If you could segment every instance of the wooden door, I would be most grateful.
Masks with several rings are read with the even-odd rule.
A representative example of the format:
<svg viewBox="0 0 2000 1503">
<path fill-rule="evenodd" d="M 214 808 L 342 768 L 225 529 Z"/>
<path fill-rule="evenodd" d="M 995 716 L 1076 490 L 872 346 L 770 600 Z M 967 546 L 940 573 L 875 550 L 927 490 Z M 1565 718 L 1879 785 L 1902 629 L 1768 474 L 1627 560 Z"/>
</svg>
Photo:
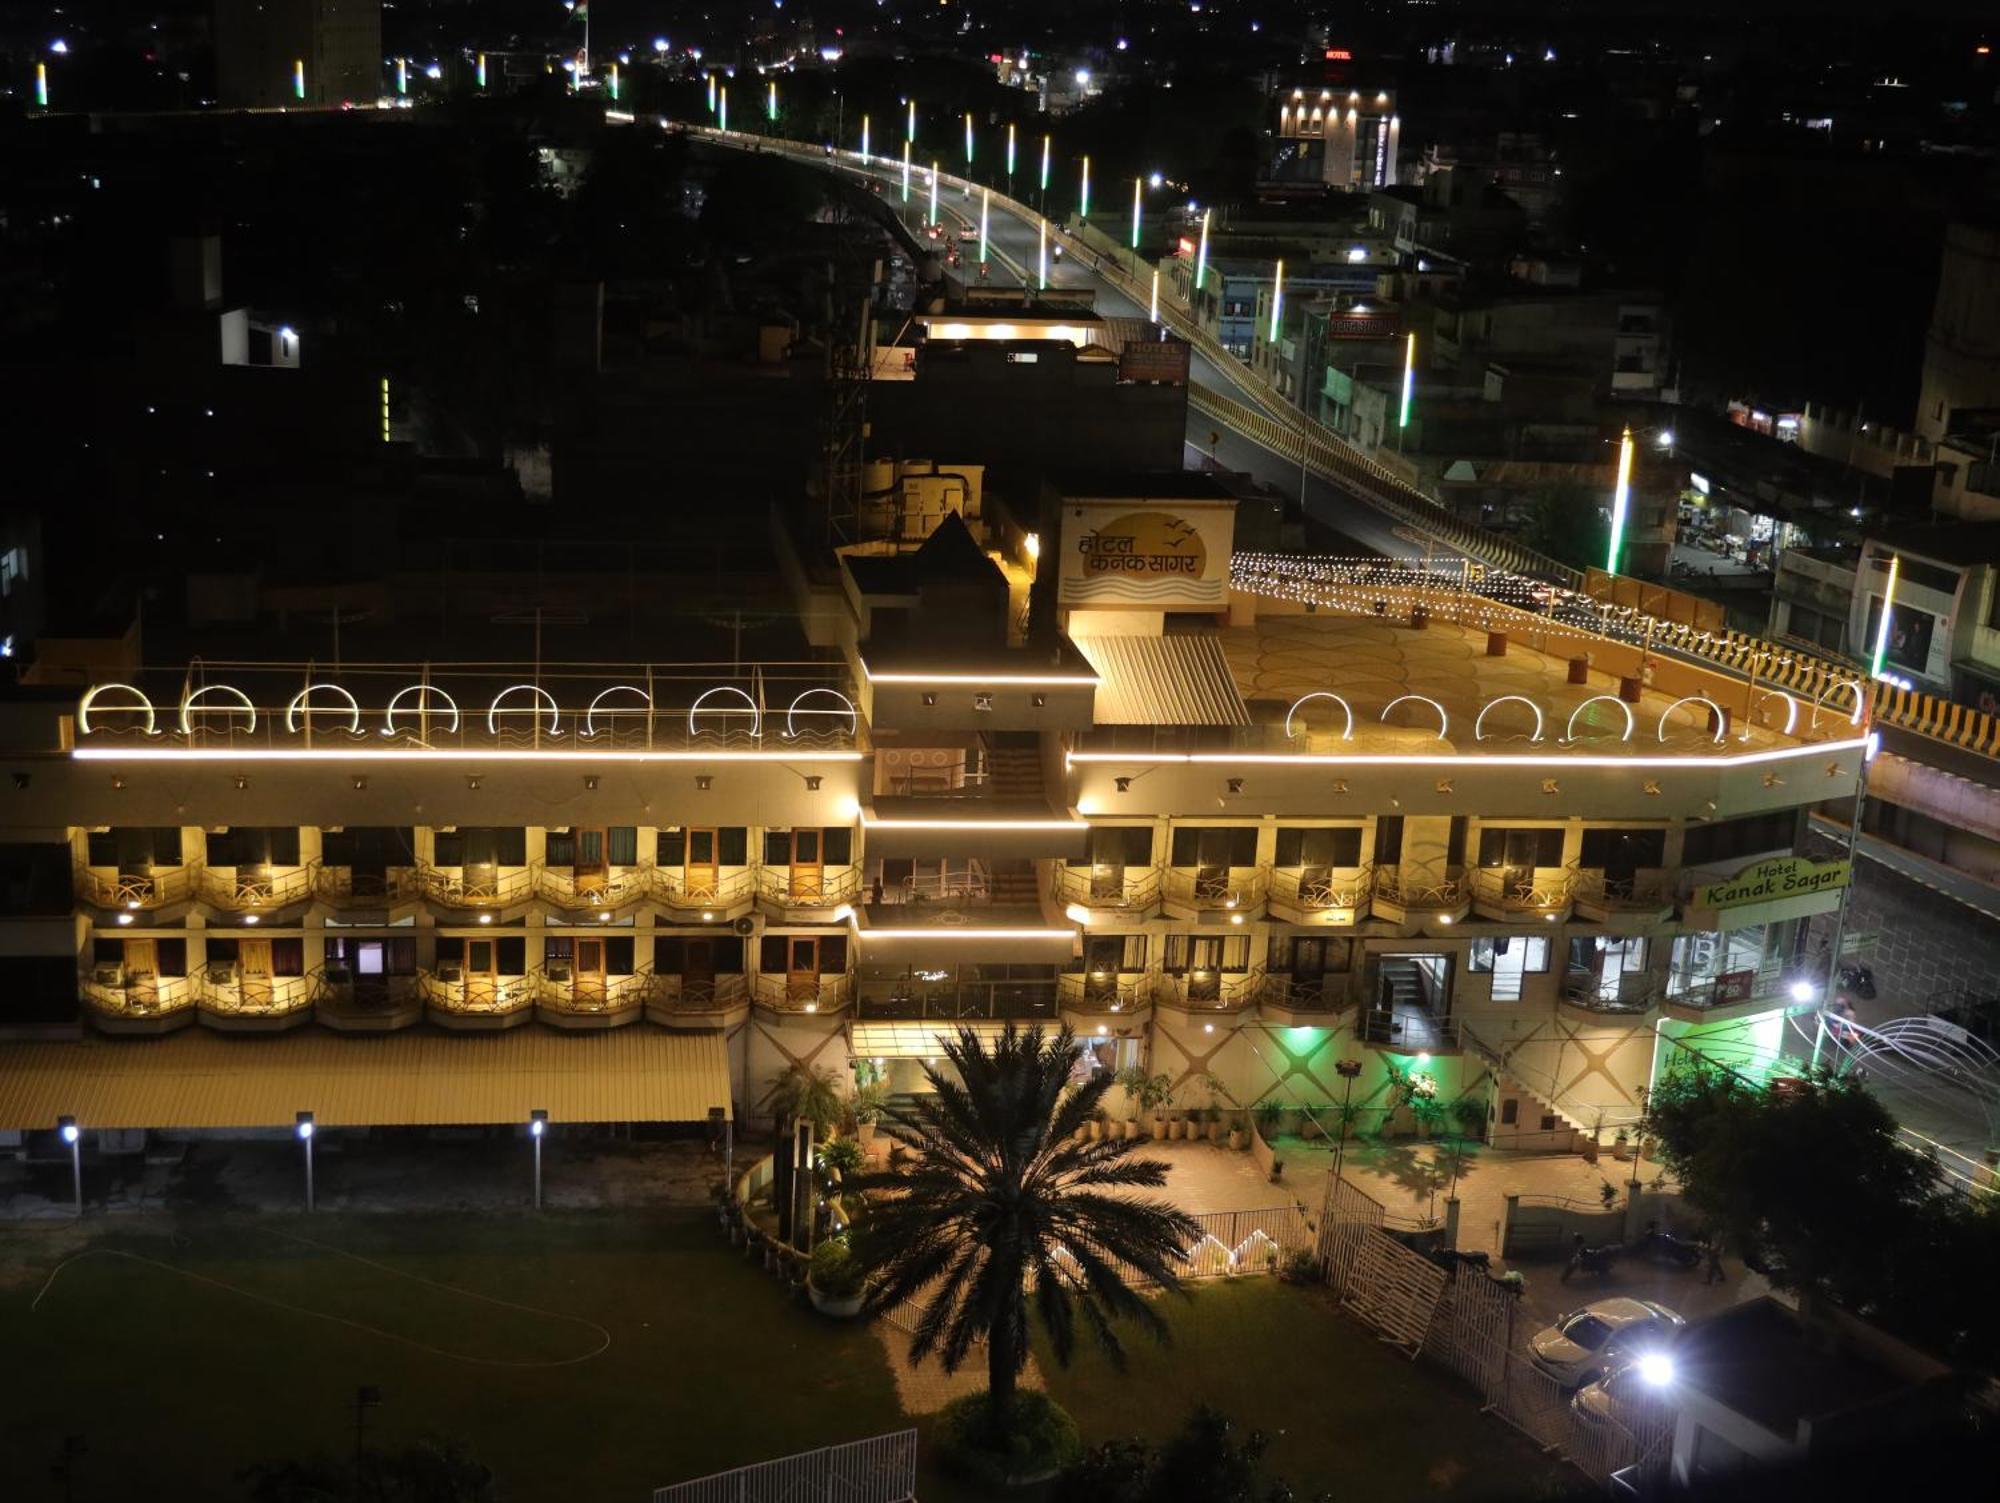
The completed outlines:
<svg viewBox="0 0 2000 1503">
<path fill-rule="evenodd" d="M 1186 983 L 1186 995 L 1190 1001 L 1218 1001 L 1221 996 L 1221 967 L 1223 948 L 1221 938 L 1211 936 L 1195 936 L 1190 947 L 1190 968 Z"/>
<path fill-rule="evenodd" d="M 604 887 L 608 874 L 606 855 L 606 834 L 603 828 L 574 830 L 574 852 L 573 879 L 575 889 L 581 893 Z"/>
<path fill-rule="evenodd" d="M 158 1000 L 157 954 L 155 941 L 151 939 L 127 939 L 124 943 L 123 959 L 128 999 L 141 1005 L 150 1005 Z"/>
<path fill-rule="evenodd" d="M 579 938 L 575 943 L 573 974 L 576 1000 L 582 1004 L 602 1005 L 606 996 L 606 949 L 604 940 L 595 938 Z"/>
<path fill-rule="evenodd" d="M 466 941 L 464 971 L 465 1000 L 469 1004 L 492 1006 L 496 1004 L 498 995 L 497 974 L 497 944 L 491 939 L 471 939 Z"/>
<path fill-rule="evenodd" d="M 268 1006 L 272 1000 L 273 990 L 271 941 L 263 938 L 245 938 L 238 941 L 238 984 L 241 1001 L 246 1006 Z"/>
<path fill-rule="evenodd" d="M 793 899 L 818 899 L 824 891 L 823 870 L 822 831 L 817 828 L 793 829 L 790 859 L 790 889 Z"/>
<path fill-rule="evenodd" d="M 793 936 L 788 939 L 787 997 L 794 1000 L 816 997 L 819 989 L 819 939 L 814 936 Z"/>
<path fill-rule="evenodd" d="M 714 828 L 698 829 L 687 830 L 684 879 L 687 898 L 698 901 L 713 901 L 718 889 L 718 832 Z"/>
</svg>

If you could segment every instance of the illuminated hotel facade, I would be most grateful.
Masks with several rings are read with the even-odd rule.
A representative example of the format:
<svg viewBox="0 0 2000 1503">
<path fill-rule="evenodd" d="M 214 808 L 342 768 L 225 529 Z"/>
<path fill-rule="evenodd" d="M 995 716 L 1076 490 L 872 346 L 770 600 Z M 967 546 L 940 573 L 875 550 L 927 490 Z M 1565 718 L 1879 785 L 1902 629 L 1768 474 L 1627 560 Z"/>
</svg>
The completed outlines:
<svg viewBox="0 0 2000 1503">
<path fill-rule="evenodd" d="M 914 1091 L 945 1030 L 1066 1019 L 1087 1047 L 1084 1065 L 1165 1073 L 1183 1104 L 1322 1106 L 1339 1098 L 1335 1059 L 1362 1059 L 1359 1102 L 1414 1060 L 1486 1107 L 1493 1142 L 1555 1149 L 1632 1122 L 1653 1074 L 1683 1044 L 1750 1064 L 1778 1049 L 1793 988 L 1810 975 L 1803 924 L 1839 903 L 1846 872 L 1793 857 L 1810 806 L 1854 797 L 1865 741 L 1846 701 L 1810 704 L 1562 625 L 1562 617 L 1377 564 L 1262 560 L 1234 551 L 1234 500 L 1208 476 L 1176 474 L 1051 487 L 1032 525 L 950 511 L 920 546 L 780 556 L 799 603 L 799 657 L 760 664 L 281 667 L 208 662 L 9 707 L 1 960 L 13 995 L 0 1060 L 0 1129 L 45 1129 L 62 1113 L 103 1129 L 283 1127 L 302 1109 L 333 1126 L 470 1122 L 684 1120 L 763 1112 L 771 1076 L 795 1063 L 879 1072 L 896 1092 Z"/>
<path fill-rule="evenodd" d="M 1402 125 L 1391 90 L 1363 90 L 1331 85 L 1296 87 L 1279 95 L 1276 131 L 1279 146 L 1296 154 L 1284 173 L 1288 179 L 1316 181 L 1345 192 L 1365 192 L 1399 182 L 1397 161 Z"/>
</svg>

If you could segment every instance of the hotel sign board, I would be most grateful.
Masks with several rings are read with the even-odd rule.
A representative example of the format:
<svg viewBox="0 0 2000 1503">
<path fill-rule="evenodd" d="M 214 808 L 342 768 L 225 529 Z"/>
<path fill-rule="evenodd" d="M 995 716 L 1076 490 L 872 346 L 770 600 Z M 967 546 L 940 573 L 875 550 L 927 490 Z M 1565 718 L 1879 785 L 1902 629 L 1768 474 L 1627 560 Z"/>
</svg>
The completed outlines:
<svg viewBox="0 0 2000 1503">
<path fill-rule="evenodd" d="M 1058 595 L 1061 605 L 1171 610 L 1213 610 L 1227 606 L 1235 503 L 1121 499 L 1071 501 L 1065 504 Z"/>
<path fill-rule="evenodd" d="M 1695 907 L 1716 910 L 1805 896 L 1844 888 L 1850 883 L 1851 862 L 1843 861 L 1820 863 L 1797 856 L 1760 861 L 1721 881 L 1704 884 L 1696 890 Z"/>
</svg>

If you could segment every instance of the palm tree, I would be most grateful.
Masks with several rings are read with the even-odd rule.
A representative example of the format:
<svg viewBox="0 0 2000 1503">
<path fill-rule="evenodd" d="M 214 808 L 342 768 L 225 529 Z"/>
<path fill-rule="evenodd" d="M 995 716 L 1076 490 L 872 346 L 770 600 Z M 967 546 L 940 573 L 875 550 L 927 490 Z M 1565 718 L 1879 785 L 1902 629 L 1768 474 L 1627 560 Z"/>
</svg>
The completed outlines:
<svg viewBox="0 0 2000 1503">
<path fill-rule="evenodd" d="M 880 1311 L 921 1295 L 925 1300 L 910 1350 L 915 1362 L 937 1353 L 946 1372 L 956 1371 L 977 1339 L 986 1340 L 991 1415 L 1004 1426 L 1028 1352 L 1029 1298 L 1058 1362 L 1067 1366 L 1075 1348 L 1079 1319 L 1114 1362 L 1124 1354 L 1112 1322 L 1124 1318 L 1163 1341 L 1167 1325 L 1127 1282 L 1133 1275 L 1173 1291 L 1180 1287 L 1175 1265 L 1201 1234 L 1194 1220 L 1165 1201 L 1116 1192 L 1164 1186 L 1167 1165 L 1133 1156 L 1137 1140 L 1078 1141 L 1076 1129 L 1092 1120 L 1113 1078 L 1102 1072 L 1073 1092 L 1067 1090 L 1078 1047 L 1068 1026 L 1047 1038 L 1038 1024 L 1020 1032 L 1011 1022 L 990 1048 L 969 1028 L 943 1047 L 957 1078 L 926 1066 L 933 1094 L 895 1117 L 912 1141 L 915 1169 L 863 1176 L 856 1188 L 876 1192 L 857 1232 L 859 1255 L 874 1277 L 870 1306 Z"/>
</svg>

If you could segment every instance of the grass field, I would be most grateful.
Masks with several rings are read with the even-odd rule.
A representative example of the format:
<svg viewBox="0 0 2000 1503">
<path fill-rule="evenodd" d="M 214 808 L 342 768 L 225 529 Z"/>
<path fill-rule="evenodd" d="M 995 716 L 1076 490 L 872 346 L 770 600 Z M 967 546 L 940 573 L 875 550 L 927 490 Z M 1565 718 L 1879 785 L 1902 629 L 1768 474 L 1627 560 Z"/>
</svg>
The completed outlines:
<svg viewBox="0 0 2000 1503">
<path fill-rule="evenodd" d="M 65 1227 L 0 1231 L 0 1498 L 15 1503 L 62 1496 L 49 1470 L 64 1435 L 83 1436 L 75 1498 L 230 1499 L 240 1470 L 257 1461 L 351 1451 L 356 1386 L 379 1386 L 384 1403 L 367 1417 L 370 1445 L 395 1445 L 430 1433 L 456 1439 L 496 1472 L 509 1503 L 562 1499 L 640 1503 L 657 1484 L 906 1425 L 881 1341 L 866 1327 L 828 1322 L 790 1305 L 769 1277 L 728 1250 L 706 1216 L 622 1214 L 546 1217 L 247 1217 L 144 1223 L 79 1239 Z M 1208 1287 L 1170 1309 L 1177 1339 L 1170 1349 L 1138 1346 L 1123 1376 L 1092 1354 L 1048 1381 L 1090 1440 L 1170 1431 L 1198 1395 L 1275 1437 L 1273 1462 L 1298 1484 L 1348 1497 L 1475 1499 L 1527 1493 L 1554 1470 L 1432 1371 L 1414 1367 L 1338 1316 L 1326 1299 L 1263 1280 Z M 940 1478 L 924 1477 L 924 1503 L 968 1496 Z"/>
</svg>

